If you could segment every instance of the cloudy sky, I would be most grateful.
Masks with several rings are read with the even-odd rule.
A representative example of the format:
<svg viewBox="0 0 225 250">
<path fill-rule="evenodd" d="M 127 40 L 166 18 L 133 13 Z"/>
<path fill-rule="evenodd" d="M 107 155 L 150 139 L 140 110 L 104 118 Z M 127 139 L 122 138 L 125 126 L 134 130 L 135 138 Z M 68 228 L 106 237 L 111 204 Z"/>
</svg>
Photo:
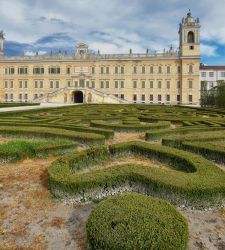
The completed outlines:
<svg viewBox="0 0 225 250">
<path fill-rule="evenodd" d="M 152 51 L 160 51 L 165 48 L 169 48 L 171 44 L 178 49 L 178 27 L 181 20 L 186 14 L 191 7 L 193 17 L 199 17 L 201 22 L 202 58 L 202 62 L 209 65 L 225 65 L 225 24 L 224 20 L 225 0 L 146 0 L 0 0 L 0 30 L 3 29 L 6 37 L 5 46 L 5 55 L 19 55 L 23 54 L 32 55 L 39 51 L 39 54 L 43 54 L 50 53 L 51 49 L 56 54 L 59 50 L 71 53 L 75 51 L 75 44 L 82 41 L 88 44 L 91 50 L 96 51 L 99 49 L 101 53 L 127 53 L 131 47 L 134 52 L 145 52 L 147 47 Z"/>
</svg>

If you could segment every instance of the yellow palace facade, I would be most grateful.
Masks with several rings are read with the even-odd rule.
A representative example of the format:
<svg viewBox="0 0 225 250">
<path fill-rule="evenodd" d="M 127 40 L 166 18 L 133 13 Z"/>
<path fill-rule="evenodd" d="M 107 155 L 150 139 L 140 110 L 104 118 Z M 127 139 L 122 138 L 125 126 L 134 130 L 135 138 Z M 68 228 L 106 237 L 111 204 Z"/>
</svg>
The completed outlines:
<svg viewBox="0 0 225 250">
<path fill-rule="evenodd" d="M 169 51 L 164 51 L 161 53 L 149 53 L 148 49 L 145 53 L 138 54 L 131 51 L 127 54 L 112 54 L 90 53 L 86 44 L 82 43 L 78 44 L 76 50 L 75 54 L 69 55 L 61 54 L 55 55 L 8 57 L 4 55 L 3 50 L 4 41 L 3 32 L 0 33 L 0 102 L 29 102 L 52 103 L 135 103 L 158 104 L 184 104 L 199 105 L 200 93 L 199 64 L 200 66 L 200 24 L 198 18 L 194 20 L 190 12 L 183 18 L 179 28 L 179 50 L 175 51 L 172 47 Z"/>
</svg>

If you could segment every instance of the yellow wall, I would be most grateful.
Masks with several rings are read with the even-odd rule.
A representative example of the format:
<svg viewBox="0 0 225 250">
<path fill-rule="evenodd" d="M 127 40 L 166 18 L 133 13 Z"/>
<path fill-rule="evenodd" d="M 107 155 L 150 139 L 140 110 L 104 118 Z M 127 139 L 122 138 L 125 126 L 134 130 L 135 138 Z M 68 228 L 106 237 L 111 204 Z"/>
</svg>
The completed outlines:
<svg viewBox="0 0 225 250">
<path fill-rule="evenodd" d="M 125 60 L 92 60 L 91 58 L 82 60 L 76 58 L 67 60 L 66 56 L 58 58 L 40 57 L 26 58 L 18 60 L 4 59 L 0 59 L 0 90 L 1 88 L 0 100 L 5 102 L 5 94 L 8 93 L 9 97 L 13 92 L 13 101 L 20 101 L 19 94 L 23 95 L 24 102 L 24 93 L 28 95 L 27 101 L 34 101 L 34 95 L 47 94 L 57 90 L 56 86 L 50 89 L 50 81 L 59 82 L 59 89 L 67 87 L 69 81 L 73 82 L 72 87 L 78 79 L 83 79 L 87 82 L 95 81 L 95 89 L 108 94 L 123 94 L 126 100 L 133 103 L 133 95 L 137 93 L 137 102 L 142 102 L 141 97 L 144 93 L 146 99 L 145 102 L 150 104 L 150 94 L 154 94 L 154 103 L 158 103 L 158 94 L 162 94 L 162 99 L 161 103 L 166 103 L 166 95 L 170 95 L 170 104 L 177 104 L 177 95 L 181 94 L 181 103 L 185 104 L 189 104 L 188 95 L 192 94 L 193 98 L 193 104 L 199 104 L 199 59 L 181 59 L 175 52 L 172 56 L 162 56 L 158 60 L 158 56 L 150 56 L 139 60 L 135 59 Z M 59 75 L 49 75 L 48 68 L 52 66 L 59 66 L 61 71 Z M 43 66 L 45 70 L 45 74 L 41 75 L 33 75 L 33 67 Z M 18 75 L 18 67 L 28 67 L 28 75 Z M 89 71 L 82 74 L 74 72 L 76 67 L 87 67 Z M 5 75 L 5 68 L 9 67 L 14 67 L 15 71 L 15 75 Z M 115 66 L 124 66 L 124 74 L 115 74 Z M 124 81 L 124 88 L 115 88 L 115 81 Z M 109 74 L 101 74 L 100 70 L 102 66 L 109 67 Z M 109 88 L 101 88 L 100 81 L 109 81 Z M 28 85 L 27 88 L 20 88 L 20 81 L 27 81 Z M 193 73 L 188 73 L 189 65 L 193 65 Z M 137 66 L 137 74 L 133 74 L 133 65 Z M 154 66 L 154 74 L 150 73 L 150 66 Z M 162 74 L 158 73 L 158 66 L 162 66 Z M 158 89 L 158 81 L 162 81 L 162 88 Z M 177 81 L 181 81 L 181 89 L 177 88 Z M 155 84 L 153 89 L 150 88 L 150 80 Z M 168 64 L 171 68 L 171 72 L 167 74 L 167 68 Z M 133 88 L 133 81 L 137 81 L 137 88 Z M 146 72 L 142 73 L 142 66 L 146 66 Z M 71 67 L 71 73 L 67 74 L 67 67 Z M 91 67 L 95 67 L 95 74 L 92 74 Z M 189 88 L 189 81 L 193 81 L 192 88 Z M 170 89 L 167 89 L 167 81 L 170 81 Z M 181 72 L 178 73 L 177 67 L 181 66 Z M 8 88 L 4 88 L 6 80 L 8 83 Z M 38 88 L 35 88 L 35 81 L 38 81 Z M 43 81 L 43 88 L 40 88 L 40 81 Z M 145 81 L 145 88 L 142 88 L 142 81 Z M 13 81 L 13 88 L 10 88 L 11 81 Z M 61 97 L 57 102 L 62 102 Z M 67 102 L 72 102 L 69 98 Z M 57 97 L 53 99 L 57 101 Z"/>
</svg>

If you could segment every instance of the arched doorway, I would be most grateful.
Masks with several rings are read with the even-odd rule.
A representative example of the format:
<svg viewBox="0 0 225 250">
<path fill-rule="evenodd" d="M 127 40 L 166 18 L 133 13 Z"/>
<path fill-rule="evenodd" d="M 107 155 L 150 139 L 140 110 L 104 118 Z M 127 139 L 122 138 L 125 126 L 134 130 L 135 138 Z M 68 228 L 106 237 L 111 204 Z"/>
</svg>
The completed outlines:
<svg viewBox="0 0 225 250">
<path fill-rule="evenodd" d="M 76 91 L 73 93 L 73 97 L 74 103 L 83 103 L 84 99 L 83 92 L 81 91 Z"/>
</svg>

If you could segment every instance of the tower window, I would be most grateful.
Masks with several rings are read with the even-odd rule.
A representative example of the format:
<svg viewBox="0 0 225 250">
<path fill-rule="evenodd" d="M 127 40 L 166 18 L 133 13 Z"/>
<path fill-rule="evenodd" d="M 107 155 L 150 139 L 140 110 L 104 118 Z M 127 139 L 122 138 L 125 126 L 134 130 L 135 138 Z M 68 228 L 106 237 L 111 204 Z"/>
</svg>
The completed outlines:
<svg viewBox="0 0 225 250">
<path fill-rule="evenodd" d="M 190 46 L 190 50 L 194 50 L 194 46 Z"/>
<path fill-rule="evenodd" d="M 193 73 L 193 65 L 189 65 L 188 70 L 189 73 Z"/>
<path fill-rule="evenodd" d="M 194 32 L 193 31 L 189 31 L 188 34 L 188 43 L 194 43 L 195 39 L 194 38 Z"/>
</svg>

